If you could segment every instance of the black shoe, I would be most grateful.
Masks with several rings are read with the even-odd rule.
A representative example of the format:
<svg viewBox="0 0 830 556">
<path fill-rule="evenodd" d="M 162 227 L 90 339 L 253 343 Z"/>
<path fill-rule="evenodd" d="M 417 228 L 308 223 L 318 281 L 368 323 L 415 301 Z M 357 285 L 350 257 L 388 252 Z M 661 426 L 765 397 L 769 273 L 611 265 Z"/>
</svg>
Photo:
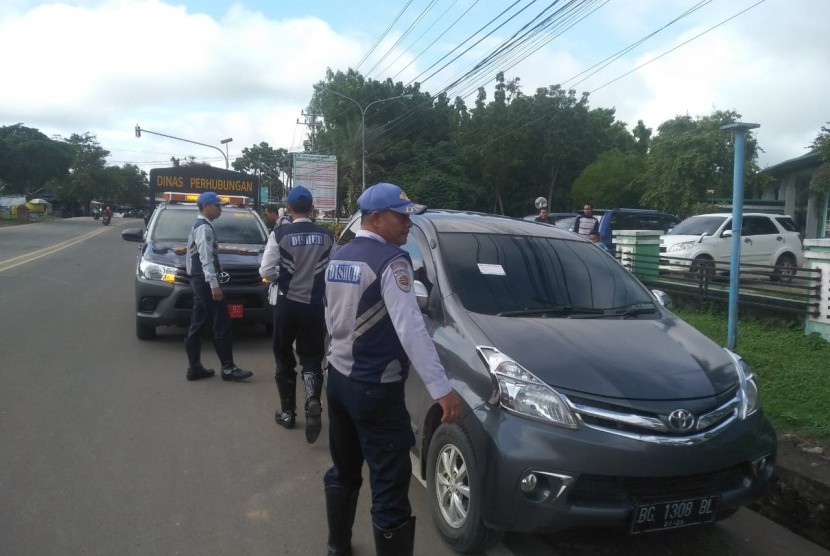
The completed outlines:
<svg viewBox="0 0 830 556">
<path fill-rule="evenodd" d="M 296 422 L 296 415 L 294 412 L 286 411 L 277 411 L 275 414 L 275 420 L 277 424 L 287 429 L 294 429 Z"/>
<path fill-rule="evenodd" d="M 235 365 L 229 367 L 223 367 L 221 375 L 222 379 L 228 381 L 241 381 L 249 378 L 254 374 L 250 371 L 246 371 L 241 369 Z"/>
<path fill-rule="evenodd" d="M 196 368 L 188 368 L 186 377 L 188 381 L 193 381 L 213 377 L 216 372 L 212 369 L 208 369 L 201 366 Z"/>
<path fill-rule="evenodd" d="M 322 410 L 320 400 L 311 397 L 306 403 L 306 423 L 305 434 L 308 443 L 314 443 L 320 434 L 322 426 L 321 421 L 321 416 Z"/>
</svg>

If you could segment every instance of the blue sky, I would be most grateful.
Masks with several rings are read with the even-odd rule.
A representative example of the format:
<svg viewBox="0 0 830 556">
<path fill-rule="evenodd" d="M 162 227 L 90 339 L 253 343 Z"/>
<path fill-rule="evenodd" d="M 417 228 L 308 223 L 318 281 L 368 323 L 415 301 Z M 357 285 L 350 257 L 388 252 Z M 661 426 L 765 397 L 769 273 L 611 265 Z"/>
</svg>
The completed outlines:
<svg viewBox="0 0 830 556">
<path fill-rule="evenodd" d="M 221 139 L 233 137 L 228 147 L 231 160 L 245 147 L 262 141 L 291 150 L 300 150 L 306 128 L 296 123 L 311 97 L 313 83 L 323 79 L 326 68 L 345 70 L 354 66 L 370 78 L 403 81 L 432 74 L 425 69 L 469 39 L 468 45 L 483 37 L 474 33 L 508 7 L 508 13 L 487 29 L 494 32 L 420 88 L 435 94 L 551 4 L 553 0 L 509 0 L 267 1 L 67 0 L 63 1 L 5 0 L 0 4 L 0 51 L 5 52 L 0 97 L 0 125 L 25 124 L 51 136 L 90 132 L 97 136 L 113 164 L 136 163 L 146 169 L 167 164 L 171 156 L 191 156 L 224 167 L 224 159 L 213 149 L 148 135 L 135 139 L 134 124 L 149 130 L 218 146 Z M 748 121 L 762 124 L 756 133 L 762 149 L 761 166 L 799 156 L 830 118 L 826 93 L 830 85 L 830 33 L 826 33 L 830 2 L 823 0 L 588 0 L 578 21 L 535 51 L 487 72 L 487 87 L 500 68 L 509 78 L 520 77 L 524 92 L 531 95 L 537 87 L 560 83 L 590 93 L 591 107 L 615 107 L 618 119 L 633 127 L 639 118 L 655 130 L 664 121 L 683 114 L 702 117 L 717 109 L 735 109 Z M 655 32 L 652 36 L 590 76 L 573 77 Z M 478 82 L 467 82 L 452 93 L 475 91 Z"/>
</svg>

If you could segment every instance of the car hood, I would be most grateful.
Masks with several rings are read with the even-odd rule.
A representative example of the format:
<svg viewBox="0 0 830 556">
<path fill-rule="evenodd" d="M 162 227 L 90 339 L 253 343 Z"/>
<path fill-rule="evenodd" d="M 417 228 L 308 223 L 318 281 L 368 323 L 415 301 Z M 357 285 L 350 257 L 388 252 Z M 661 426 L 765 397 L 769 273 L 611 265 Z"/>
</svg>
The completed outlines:
<svg viewBox="0 0 830 556">
<path fill-rule="evenodd" d="M 229 244 L 219 243 L 219 258 L 223 267 L 228 268 L 242 266 L 258 265 L 264 250 L 264 245 L 258 244 Z M 185 268 L 186 247 L 184 244 L 165 242 L 162 243 L 148 243 L 145 248 L 144 257 L 149 261 L 169 266 Z"/>
<path fill-rule="evenodd" d="M 488 338 L 490 344 L 553 387 L 612 398 L 639 400 L 665 400 L 698 399 L 717 395 L 735 386 L 738 380 L 734 362 L 723 349 L 683 321 L 674 317 L 639 319 L 589 319 L 501 317 L 470 313 L 472 320 Z"/>
<path fill-rule="evenodd" d="M 666 235 L 662 235 L 660 239 L 660 244 L 666 246 L 673 245 L 685 242 L 696 242 L 700 239 L 701 235 L 692 235 L 680 234 L 678 235 L 668 234 Z M 705 237 L 709 237 L 708 235 Z"/>
</svg>

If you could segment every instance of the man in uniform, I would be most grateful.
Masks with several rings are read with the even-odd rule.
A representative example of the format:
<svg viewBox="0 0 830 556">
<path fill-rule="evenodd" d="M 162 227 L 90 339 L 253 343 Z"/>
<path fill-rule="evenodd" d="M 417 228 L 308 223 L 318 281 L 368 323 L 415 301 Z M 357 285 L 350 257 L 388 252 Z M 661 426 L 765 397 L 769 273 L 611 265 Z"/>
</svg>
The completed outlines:
<svg viewBox="0 0 830 556">
<path fill-rule="evenodd" d="M 319 435 L 321 428 L 321 397 L 323 385 L 322 359 L 325 353 L 324 275 L 334 243 L 332 232 L 311 222 L 308 216 L 313 208 L 312 193 L 302 185 L 292 189 L 286 200 L 294 217 L 293 222 L 276 227 L 270 235 L 261 261 L 260 275 L 272 283 L 269 299 L 274 306 L 272 345 L 276 364 L 275 378 L 281 402 L 281 410 L 275 413 L 276 423 L 291 430 L 295 427 L 296 413 L 296 378 L 294 350 L 295 341 L 303 378 L 305 394 L 306 440 L 312 444 Z"/>
<path fill-rule="evenodd" d="M 190 326 L 185 342 L 189 365 L 186 377 L 189 381 L 212 377 L 215 371 L 203 367 L 200 357 L 201 350 L 200 333 L 210 320 L 213 326 L 214 346 L 222 367 L 221 374 L 223 380 L 232 381 L 242 381 L 252 376 L 252 372 L 241 369 L 235 365 L 232 352 L 232 338 L 231 321 L 218 279 L 221 268 L 218 256 L 218 246 L 211 222 L 220 216 L 222 211 L 220 198 L 213 192 L 204 192 L 199 196 L 197 203 L 200 213 L 188 237 L 186 267 L 193 295 L 193 306 Z"/>
<path fill-rule="evenodd" d="M 404 556 L 413 554 L 415 521 L 408 498 L 411 464 L 408 451 L 415 443 L 404 398 L 404 383 L 412 364 L 443 411 L 442 423 L 453 423 L 461 417 L 461 401 L 449 382 L 426 328 L 412 289 L 413 271 L 409 255 L 399 247 L 406 243 L 411 214 L 422 213 L 427 207 L 414 204 L 397 185 L 378 183 L 364 191 L 358 200 L 362 228 L 350 242 L 335 252 L 326 272 L 326 320 L 331 337 L 328 361 L 329 439 L 333 465 L 325 475 L 324 480 L 329 531 L 328 552 L 329 556 L 351 554 L 351 533 L 362 476 L 364 458 L 369 467 L 372 496 L 372 515 L 376 553 L 380 556 Z"/>
</svg>

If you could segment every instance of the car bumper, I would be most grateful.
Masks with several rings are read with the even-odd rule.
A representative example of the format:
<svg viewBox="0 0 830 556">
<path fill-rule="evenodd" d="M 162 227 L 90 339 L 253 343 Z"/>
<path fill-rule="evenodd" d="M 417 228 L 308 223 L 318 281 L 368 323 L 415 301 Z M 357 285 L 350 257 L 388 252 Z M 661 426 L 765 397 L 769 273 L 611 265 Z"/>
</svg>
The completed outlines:
<svg viewBox="0 0 830 556">
<path fill-rule="evenodd" d="M 635 506 L 645 501 L 686 500 L 697 497 L 718 496 L 718 515 L 761 498 L 773 478 L 776 447 L 776 434 L 760 410 L 744 422 L 738 421 L 715 437 L 694 446 L 667 446 L 626 438 L 582 426 L 575 430 L 556 427 L 515 416 L 488 405 L 476 410 L 465 425 L 482 452 L 475 455 L 488 463 L 482 485 L 482 520 L 495 530 L 543 533 L 578 527 L 631 527 Z M 526 492 L 521 482 L 530 472 L 536 476 L 536 487 Z"/>
<path fill-rule="evenodd" d="M 136 278 L 136 319 L 139 324 L 154 326 L 169 325 L 187 326 L 190 322 L 193 304 L 192 290 L 189 285 L 169 284 Z M 239 304 L 243 306 L 243 316 L 238 321 L 270 324 L 273 319 L 273 311 L 267 300 L 267 285 L 253 287 L 248 286 L 232 287 L 222 287 L 223 296 L 228 304 Z"/>
</svg>

